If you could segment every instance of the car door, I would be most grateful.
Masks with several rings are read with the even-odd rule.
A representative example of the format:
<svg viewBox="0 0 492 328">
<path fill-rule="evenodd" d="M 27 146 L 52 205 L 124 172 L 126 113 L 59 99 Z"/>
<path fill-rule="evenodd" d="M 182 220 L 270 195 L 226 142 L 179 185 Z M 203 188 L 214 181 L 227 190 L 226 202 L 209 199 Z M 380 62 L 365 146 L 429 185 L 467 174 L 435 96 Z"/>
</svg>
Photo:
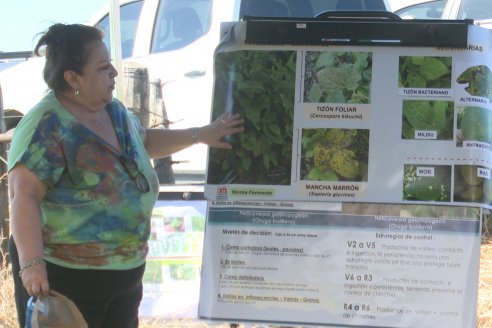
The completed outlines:
<svg viewBox="0 0 492 328">
<path fill-rule="evenodd" d="M 232 21 L 235 10 L 235 1 L 227 0 L 161 0 L 157 5 L 155 17 L 141 17 L 152 21 L 152 36 L 147 44 L 138 44 L 139 50 L 148 49 L 148 54 L 135 52 L 131 60 L 148 67 L 150 81 L 160 80 L 164 103 L 168 119 L 170 123 L 170 128 L 186 128 L 206 125 L 210 122 L 213 78 L 213 53 L 219 42 L 221 21 Z M 174 173 L 178 181 L 182 174 L 196 173 L 204 177 L 206 167 L 207 147 L 199 144 L 172 155 Z"/>
</svg>

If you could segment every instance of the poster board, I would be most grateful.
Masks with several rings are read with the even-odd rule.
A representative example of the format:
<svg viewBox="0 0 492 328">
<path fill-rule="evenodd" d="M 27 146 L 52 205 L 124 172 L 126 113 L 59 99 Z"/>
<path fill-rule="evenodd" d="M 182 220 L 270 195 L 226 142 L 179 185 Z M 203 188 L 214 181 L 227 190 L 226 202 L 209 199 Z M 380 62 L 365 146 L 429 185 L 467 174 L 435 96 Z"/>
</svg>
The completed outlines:
<svg viewBox="0 0 492 328">
<path fill-rule="evenodd" d="M 252 45 L 244 43 L 244 21 L 235 26 L 235 42 L 225 43 L 216 50 L 215 83 L 213 111 L 214 118 L 225 111 L 240 113 L 246 118 L 246 133 L 230 137 L 235 150 L 210 149 L 205 197 L 211 200 L 246 200 L 250 199 L 312 201 L 453 204 L 463 206 L 490 206 L 492 196 L 490 179 L 492 132 L 492 114 L 491 109 L 492 85 L 490 48 L 492 44 L 489 31 L 474 25 L 469 27 L 468 48 L 338 46 L 320 47 L 312 46 Z"/>
<path fill-rule="evenodd" d="M 245 43 L 245 22 L 238 22 L 231 31 L 231 37 L 216 50 L 215 83 L 213 113 L 215 117 L 226 111 L 240 113 L 246 118 L 246 132 L 229 138 L 234 151 L 210 149 L 205 193 L 208 203 L 199 310 L 202 319 L 343 327 L 473 327 L 475 323 L 482 211 L 490 209 L 492 197 L 490 180 L 492 132 L 490 57 L 491 37 L 489 31 L 476 26 L 469 26 L 468 46 L 457 48 L 363 46 L 255 45 Z"/>
<path fill-rule="evenodd" d="M 480 244 L 480 209 L 474 208 L 417 206 L 413 205 L 363 204 L 341 205 L 317 203 L 259 202 L 254 206 L 238 202 L 234 205 L 209 205 L 205 239 L 199 309 L 201 319 L 249 322 L 266 322 L 290 326 L 306 325 L 346 327 L 457 327 L 475 327 Z M 429 217 L 418 217 L 424 213 Z"/>
</svg>

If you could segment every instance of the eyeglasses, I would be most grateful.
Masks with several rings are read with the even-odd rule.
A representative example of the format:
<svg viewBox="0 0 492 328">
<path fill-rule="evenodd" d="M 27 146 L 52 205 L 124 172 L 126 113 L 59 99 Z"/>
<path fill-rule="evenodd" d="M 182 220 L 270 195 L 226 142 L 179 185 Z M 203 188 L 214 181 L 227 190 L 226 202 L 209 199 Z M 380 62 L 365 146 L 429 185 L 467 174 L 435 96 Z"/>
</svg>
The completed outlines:
<svg viewBox="0 0 492 328">
<path fill-rule="evenodd" d="M 139 171 L 138 165 L 135 160 L 127 156 L 124 155 L 119 157 L 120 161 L 127 172 L 130 176 L 135 182 L 137 187 L 141 192 L 145 193 L 149 191 L 150 189 L 149 183 L 148 183 L 147 179 L 140 170 Z"/>
</svg>

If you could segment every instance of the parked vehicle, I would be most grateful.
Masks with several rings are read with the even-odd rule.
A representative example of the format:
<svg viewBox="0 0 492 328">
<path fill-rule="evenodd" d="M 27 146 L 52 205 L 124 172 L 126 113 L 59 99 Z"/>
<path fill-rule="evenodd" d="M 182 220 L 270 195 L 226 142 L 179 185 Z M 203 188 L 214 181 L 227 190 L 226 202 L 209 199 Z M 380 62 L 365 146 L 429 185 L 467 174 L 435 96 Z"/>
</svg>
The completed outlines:
<svg viewBox="0 0 492 328">
<path fill-rule="evenodd" d="M 405 6 L 401 6 L 402 0 L 390 0 L 391 10 L 403 18 L 429 19 L 473 19 L 476 24 L 488 28 L 492 28 L 492 2 L 489 0 L 409 0 L 412 2 Z"/>
<path fill-rule="evenodd" d="M 444 8 L 447 0 L 418 0 L 402 1 L 394 0 L 391 4 L 391 9 L 397 14 L 403 18 L 412 19 L 440 19 L 443 13 Z"/>
<path fill-rule="evenodd" d="M 141 64 L 148 68 L 150 82 L 160 78 L 162 89 L 162 94 L 168 118 L 172 123 L 171 128 L 182 128 L 205 125 L 210 119 L 213 84 L 213 53 L 220 40 L 220 26 L 222 22 L 236 21 L 245 16 L 282 17 L 314 17 L 322 12 L 338 10 L 389 10 L 388 0 L 215 0 L 121 0 L 120 5 L 120 18 L 122 57 L 126 61 Z M 24 113 L 32 107 L 43 95 L 45 87 L 41 74 L 43 59 L 35 58 L 0 73 L 0 83 L 3 87 L 5 108 L 14 108 Z M 193 173 L 203 178 L 206 165 L 206 146 L 196 145 L 173 156 L 173 161 L 184 161 L 172 166 L 176 176 L 182 173 Z M 105 42 L 109 46 L 109 5 L 95 15 L 90 24 L 100 26 L 106 33 Z"/>
<path fill-rule="evenodd" d="M 443 12 L 442 19 L 473 19 L 477 25 L 490 29 L 492 29 L 492 2 L 488 0 L 448 0 Z"/>
<path fill-rule="evenodd" d="M 6 52 L 0 51 L 0 71 L 1 71 L 7 68 L 14 66 L 23 62 L 27 60 L 31 57 L 32 57 L 32 52 L 28 51 L 8 52 Z"/>
</svg>

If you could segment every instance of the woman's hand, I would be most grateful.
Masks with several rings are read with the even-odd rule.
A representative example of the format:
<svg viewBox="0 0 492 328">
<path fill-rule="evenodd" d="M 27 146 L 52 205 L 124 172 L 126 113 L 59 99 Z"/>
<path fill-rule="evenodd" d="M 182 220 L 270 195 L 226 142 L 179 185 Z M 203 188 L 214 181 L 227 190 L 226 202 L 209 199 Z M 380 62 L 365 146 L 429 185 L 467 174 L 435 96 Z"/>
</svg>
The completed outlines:
<svg viewBox="0 0 492 328">
<path fill-rule="evenodd" d="M 191 146 L 196 143 L 202 143 L 212 147 L 227 149 L 231 149 L 233 145 L 222 139 L 226 136 L 238 133 L 244 131 L 244 119 L 238 114 L 223 113 L 220 117 L 210 124 L 197 128 L 175 129 L 155 129 L 157 128 L 148 129 L 145 138 L 145 147 L 150 158 L 162 158 L 168 156 Z"/>
<path fill-rule="evenodd" d="M 243 127 L 244 119 L 238 114 L 225 113 L 220 116 L 213 122 L 208 125 L 202 127 L 197 129 L 197 138 L 198 142 L 206 144 L 212 147 L 227 149 L 231 149 L 232 145 L 227 142 L 222 140 L 224 136 L 235 134 L 244 131 L 244 125 Z"/>
<path fill-rule="evenodd" d="M 34 296 L 38 297 L 43 296 L 48 296 L 49 290 L 49 286 L 45 264 L 43 263 L 37 265 L 29 267 L 22 271 L 21 277 L 23 285 L 27 291 L 30 296 Z"/>
</svg>

